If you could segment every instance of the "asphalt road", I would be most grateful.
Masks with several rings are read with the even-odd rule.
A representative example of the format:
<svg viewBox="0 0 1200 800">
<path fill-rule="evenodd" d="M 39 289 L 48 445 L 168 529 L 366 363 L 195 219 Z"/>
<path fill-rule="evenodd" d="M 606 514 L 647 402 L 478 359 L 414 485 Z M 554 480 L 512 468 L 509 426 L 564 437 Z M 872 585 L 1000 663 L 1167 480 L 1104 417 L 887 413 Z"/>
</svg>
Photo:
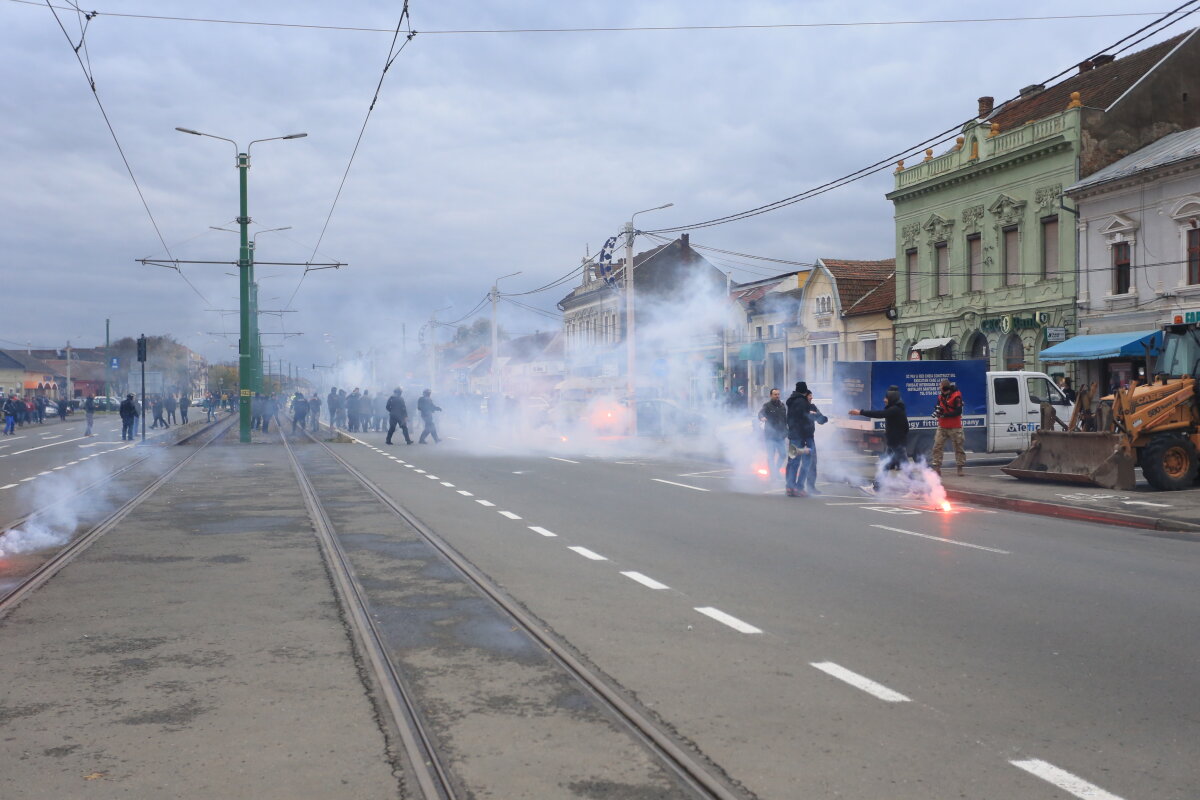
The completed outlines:
<svg viewBox="0 0 1200 800">
<path fill-rule="evenodd" d="M 716 763 L 761 797 L 932 798 L 1194 798 L 1197 779 L 1200 666 L 1196 619 L 1198 543 L 1192 539 L 981 509 L 932 510 L 914 501 L 874 500 L 832 485 L 825 496 L 790 500 L 777 491 L 734 491 L 730 475 L 705 462 L 554 453 L 508 454 L 478 441 L 386 447 L 380 434 L 365 434 L 361 444 L 338 445 L 344 454 Z"/>
</svg>

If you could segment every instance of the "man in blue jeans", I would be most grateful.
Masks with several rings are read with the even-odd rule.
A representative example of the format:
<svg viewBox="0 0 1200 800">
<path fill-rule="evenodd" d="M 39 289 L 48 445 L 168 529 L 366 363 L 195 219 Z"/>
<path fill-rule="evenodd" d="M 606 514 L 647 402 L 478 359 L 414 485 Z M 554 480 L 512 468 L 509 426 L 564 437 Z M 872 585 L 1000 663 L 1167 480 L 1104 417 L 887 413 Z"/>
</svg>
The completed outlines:
<svg viewBox="0 0 1200 800">
<path fill-rule="evenodd" d="M 763 424 L 763 434 L 767 455 L 767 465 L 769 480 L 774 481 L 778 480 L 779 474 L 787 459 L 787 409 L 781 400 L 779 388 L 771 388 L 770 398 L 761 408 L 757 417 Z"/>
<path fill-rule="evenodd" d="M 811 467 L 811 457 L 815 429 L 809 390 L 805 381 L 800 381 L 795 384 L 795 390 L 787 400 L 788 460 L 786 470 L 786 494 L 790 497 L 808 497 L 808 492 L 804 489 Z"/>
</svg>

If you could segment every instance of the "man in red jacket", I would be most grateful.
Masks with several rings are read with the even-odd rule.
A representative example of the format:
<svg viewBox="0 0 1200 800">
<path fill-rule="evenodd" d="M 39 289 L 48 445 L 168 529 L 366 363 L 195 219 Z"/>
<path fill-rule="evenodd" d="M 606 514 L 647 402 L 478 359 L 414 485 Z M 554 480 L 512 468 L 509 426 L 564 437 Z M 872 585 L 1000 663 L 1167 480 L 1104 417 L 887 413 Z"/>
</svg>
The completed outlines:
<svg viewBox="0 0 1200 800">
<path fill-rule="evenodd" d="M 945 445 L 947 438 L 953 443 L 958 476 L 963 476 L 966 462 L 962 424 L 963 398 L 955 385 L 946 378 L 941 383 L 939 396 L 934 414 L 938 419 L 938 428 L 933 443 L 931 457 L 931 468 L 940 475 Z"/>
</svg>

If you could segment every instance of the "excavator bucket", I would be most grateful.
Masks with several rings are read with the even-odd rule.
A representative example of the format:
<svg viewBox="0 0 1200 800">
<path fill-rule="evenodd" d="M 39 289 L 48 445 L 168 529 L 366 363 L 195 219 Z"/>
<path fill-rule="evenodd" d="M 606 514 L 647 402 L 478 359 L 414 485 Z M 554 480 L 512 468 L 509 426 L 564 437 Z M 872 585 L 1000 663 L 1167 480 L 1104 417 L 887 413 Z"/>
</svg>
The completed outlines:
<svg viewBox="0 0 1200 800">
<path fill-rule="evenodd" d="M 1086 484 L 1112 489 L 1131 490 L 1135 487 L 1134 462 L 1121 446 L 1122 438 L 1121 434 L 1040 430 L 1033 434 L 1031 447 L 1001 470 L 1018 479 Z"/>
</svg>

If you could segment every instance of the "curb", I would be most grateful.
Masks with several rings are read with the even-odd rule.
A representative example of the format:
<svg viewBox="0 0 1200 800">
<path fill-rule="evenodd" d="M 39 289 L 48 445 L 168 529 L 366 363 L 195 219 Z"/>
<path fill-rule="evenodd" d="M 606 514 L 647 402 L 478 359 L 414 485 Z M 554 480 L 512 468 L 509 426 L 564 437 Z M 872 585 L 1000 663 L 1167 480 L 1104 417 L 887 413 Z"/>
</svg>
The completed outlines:
<svg viewBox="0 0 1200 800">
<path fill-rule="evenodd" d="M 953 489 L 946 487 L 947 496 L 952 500 L 969 504 L 988 506 L 1012 511 L 1086 522 L 1150 530 L 1176 531 L 1188 533 L 1200 533 L 1200 524 L 1165 518 L 1149 517 L 1129 514 L 1117 511 L 1093 510 L 1038 501 L 1007 497 L 963 490 Z"/>
</svg>

